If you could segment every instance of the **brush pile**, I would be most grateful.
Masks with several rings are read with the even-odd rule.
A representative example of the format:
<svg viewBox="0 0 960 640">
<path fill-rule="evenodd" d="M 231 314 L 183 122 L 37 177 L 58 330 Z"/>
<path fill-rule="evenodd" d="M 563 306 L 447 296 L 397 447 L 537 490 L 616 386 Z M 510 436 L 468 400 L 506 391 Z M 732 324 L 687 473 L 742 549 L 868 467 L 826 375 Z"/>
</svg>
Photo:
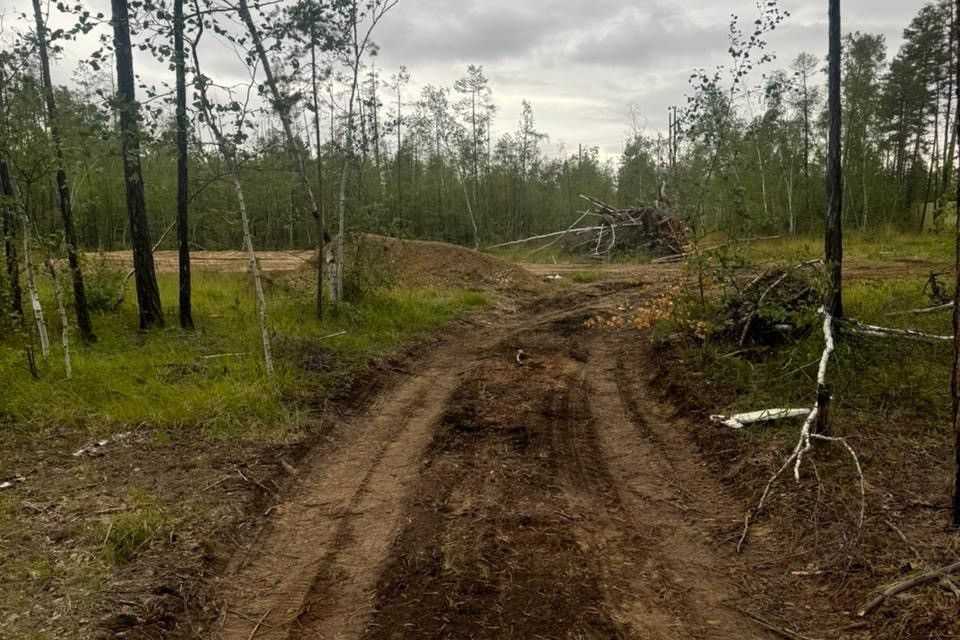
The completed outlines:
<svg viewBox="0 0 960 640">
<path fill-rule="evenodd" d="M 757 276 L 736 293 L 729 296 L 720 314 L 725 333 L 742 347 L 750 344 L 772 346 L 782 342 L 788 337 L 797 338 L 813 329 L 821 296 L 817 290 L 814 270 L 794 268 L 768 270 Z"/>
<path fill-rule="evenodd" d="M 532 250 L 528 256 L 542 251 L 550 247 L 558 246 L 571 253 L 581 253 L 594 259 L 604 260 L 621 251 L 639 251 L 658 256 L 683 256 L 689 249 L 686 229 L 678 217 L 670 214 L 669 204 L 666 200 L 658 201 L 658 207 L 650 207 L 618 209 L 590 196 L 581 195 L 591 206 L 566 230 L 526 238 L 489 247 L 493 249 L 543 242 L 541 246 Z M 579 226 L 588 219 L 592 219 L 597 223 L 592 226 Z"/>
</svg>

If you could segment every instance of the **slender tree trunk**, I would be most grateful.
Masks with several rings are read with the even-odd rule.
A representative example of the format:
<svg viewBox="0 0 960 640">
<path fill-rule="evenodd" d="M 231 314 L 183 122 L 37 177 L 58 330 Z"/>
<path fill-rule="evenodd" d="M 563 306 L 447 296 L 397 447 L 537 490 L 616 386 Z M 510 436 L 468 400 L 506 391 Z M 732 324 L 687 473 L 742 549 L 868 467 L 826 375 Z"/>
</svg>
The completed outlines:
<svg viewBox="0 0 960 640">
<path fill-rule="evenodd" d="M 354 144 L 354 109 L 359 79 L 360 57 L 361 53 L 355 46 L 354 53 L 352 82 L 347 114 L 345 147 L 343 151 L 343 163 L 340 181 L 338 204 L 339 226 L 337 240 L 337 252 L 338 256 L 336 274 L 336 288 L 335 300 L 342 300 L 343 294 L 343 267 L 345 228 L 346 195 L 348 172 Z"/>
<path fill-rule="evenodd" d="M 321 133 L 317 72 L 316 49 L 315 43 L 311 43 L 310 49 L 311 57 L 311 69 L 312 97 L 314 113 L 314 123 L 317 151 L 317 169 L 319 208 L 318 214 L 316 218 L 318 226 L 316 313 L 319 320 L 323 320 L 324 310 L 323 298 L 324 278 L 324 270 L 334 259 L 328 247 L 325 213 L 323 155 Z"/>
<path fill-rule="evenodd" d="M 10 311 L 19 318 L 24 318 L 16 242 L 16 231 L 14 207 L 13 200 L 14 196 L 9 169 L 5 161 L 0 158 L 0 193 L 7 201 L 2 208 L 2 226 L 5 256 L 5 261 L 10 290 L 11 302 Z"/>
<path fill-rule="evenodd" d="M 54 293 L 59 315 L 61 326 L 61 344 L 63 351 L 66 379 L 72 379 L 72 367 L 69 338 L 69 321 L 65 306 L 61 289 L 57 280 L 57 274 L 53 262 L 48 258 L 45 263 Z"/>
<path fill-rule="evenodd" d="M 940 192 L 941 197 L 947 193 L 952 172 L 952 168 L 956 128 L 953 125 L 953 101 L 955 85 L 955 79 L 948 73 L 947 103 L 945 119 L 943 145 L 943 180 Z M 957 18 L 955 13 L 951 10 L 951 36 L 949 42 L 949 59 L 953 60 L 955 55 L 954 38 L 955 25 Z"/>
<path fill-rule="evenodd" d="M 765 165 L 762 155 L 761 148 L 759 141 L 759 135 L 755 140 L 761 183 L 762 194 L 762 207 L 765 221 L 769 219 L 769 214 Z"/>
<path fill-rule="evenodd" d="M 184 42 L 185 19 L 184 14 L 184 0 L 174 0 L 174 55 L 176 71 L 176 140 L 178 168 L 177 215 L 179 259 L 179 314 L 180 324 L 183 329 L 193 329 L 191 282 L 191 269 L 189 239 L 188 151 L 188 136 L 185 57 Z"/>
<path fill-rule="evenodd" d="M 214 135 L 218 149 L 228 169 L 230 180 L 235 192 L 241 217 L 242 230 L 245 249 L 248 256 L 258 307 L 258 322 L 264 354 L 265 369 L 269 377 L 273 377 L 275 373 L 267 316 L 266 302 L 251 232 L 244 194 L 240 178 L 240 169 L 232 148 L 218 125 L 204 84 L 198 84 L 201 104 L 207 123 Z M 192 48 L 195 73 L 198 77 L 202 77 L 197 49 L 203 33 L 203 24 L 201 20 Z M 199 0 L 195 0 L 194 4 L 199 15 Z"/>
<path fill-rule="evenodd" d="M 380 141 L 378 102 L 377 92 L 378 86 L 378 77 L 375 64 L 373 64 L 371 72 L 371 97 L 372 119 L 374 154 L 378 183 L 382 184 L 381 154 Z"/>
<path fill-rule="evenodd" d="M 403 194 L 401 176 L 402 164 L 402 107 L 401 80 L 398 75 L 397 84 L 397 141 L 396 164 L 397 196 L 397 205 L 398 217 L 402 219 L 403 215 Z"/>
<path fill-rule="evenodd" d="M 241 216 L 241 220 L 245 247 L 254 284 L 258 308 L 258 323 L 260 331 L 264 356 L 265 368 L 268 376 L 273 377 L 275 373 L 274 363 L 272 355 L 271 343 L 267 321 L 267 313 L 265 296 L 257 258 L 252 239 L 244 194 L 239 177 L 239 171 L 234 163 L 230 161 L 231 167 L 231 181 L 235 191 Z"/>
<path fill-rule="evenodd" d="M 249 10 L 247 0 L 239 0 L 239 15 L 244 22 L 263 70 L 271 96 L 273 109 L 280 119 L 283 128 L 288 151 L 295 161 L 303 190 L 307 196 L 315 219 L 320 219 L 321 209 L 310 185 L 305 158 L 294 134 L 290 114 L 290 102 L 289 97 L 282 96 L 259 32 Z M 318 296 L 322 295 L 322 284 L 318 281 Z M 322 253 L 323 241 L 323 234 L 319 240 Z M 318 301 L 318 310 L 323 303 Z"/>
<path fill-rule="evenodd" d="M 155 268 L 146 209 L 140 150 L 139 106 L 135 96 L 135 79 L 132 54 L 127 0 L 111 0 L 115 55 L 117 67 L 117 84 L 127 209 L 129 217 L 139 312 L 140 330 L 164 326 L 164 320 Z"/>
<path fill-rule="evenodd" d="M 867 185 L 866 168 L 867 170 L 867 159 L 866 146 L 864 146 L 864 152 L 861 158 L 861 186 L 863 205 L 863 214 L 861 224 L 861 231 L 866 232 L 868 227 L 869 205 L 869 199 Z"/>
<path fill-rule="evenodd" d="M 42 81 L 48 128 L 53 143 L 57 172 L 56 177 L 61 215 L 63 224 L 69 265 L 72 277 L 77 321 L 82 339 L 87 342 L 96 342 L 96 336 L 93 330 L 79 258 L 77 238 L 72 211 L 72 202 L 67 177 L 52 83 L 48 53 L 47 32 L 41 9 L 40 0 L 32 0 L 37 34 L 37 42 L 40 59 Z"/>
<path fill-rule="evenodd" d="M 960 277 L 957 277 L 954 298 L 953 326 L 954 330 L 954 358 L 952 384 L 953 406 L 953 424 L 955 436 L 955 473 L 952 518 L 952 525 L 956 528 L 960 528 Z M 960 275 L 960 217 L 958 217 L 956 233 L 956 253 L 955 274 Z M 955 88 L 957 92 L 957 104 L 960 105 L 960 55 L 955 62 L 956 68 L 956 77 Z M 960 28 L 956 25 L 960 24 L 960 0 L 956 0 L 956 12 L 958 19 L 954 20 L 954 37 L 960 41 Z M 960 116 L 955 121 L 956 130 L 960 133 Z M 960 181 L 958 181 L 957 200 L 960 204 Z"/>
<path fill-rule="evenodd" d="M 825 258 L 829 279 L 829 287 L 826 306 L 827 312 L 836 319 L 843 318 L 842 285 L 843 239 L 842 232 L 842 215 L 843 195 L 841 139 L 841 27 L 840 0 L 829 0 L 829 56 L 828 75 L 829 129 L 827 190 L 828 196 L 825 235 Z"/>
</svg>

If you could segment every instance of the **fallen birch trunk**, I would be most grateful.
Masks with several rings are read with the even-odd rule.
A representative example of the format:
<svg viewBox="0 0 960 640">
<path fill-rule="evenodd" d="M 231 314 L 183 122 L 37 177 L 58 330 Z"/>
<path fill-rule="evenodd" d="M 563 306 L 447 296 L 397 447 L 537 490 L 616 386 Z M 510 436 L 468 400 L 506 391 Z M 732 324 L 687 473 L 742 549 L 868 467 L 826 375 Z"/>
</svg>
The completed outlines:
<svg viewBox="0 0 960 640">
<path fill-rule="evenodd" d="M 845 319 L 845 323 L 852 325 L 852 331 L 859 334 L 874 337 L 886 338 L 889 337 L 897 337 L 906 338 L 930 342 L 952 342 L 955 337 L 951 336 L 930 334 L 914 330 L 891 328 L 873 325 L 850 319 Z"/>
<path fill-rule="evenodd" d="M 737 414 L 730 416 L 717 415 L 711 416 L 711 420 L 715 422 L 734 429 L 741 429 L 749 425 L 761 423 L 808 416 L 812 410 L 804 408 L 802 409 L 787 409 L 769 409 L 748 413 Z"/>
<path fill-rule="evenodd" d="M 910 315 L 925 315 L 953 309 L 954 305 L 951 301 L 950 303 L 926 308 L 916 309 L 887 313 L 886 317 L 892 317 Z"/>
<path fill-rule="evenodd" d="M 858 527 L 862 528 L 865 517 L 865 482 L 858 456 L 845 439 L 833 437 L 813 432 L 821 411 L 819 404 L 820 391 L 826 388 L 827 374 L 831 357 L 835 349 L 834 329 L 834 318 L 821 306 L 820 313 L 824 316 L 823 327 L 825 346 L 821 356 L 817 377 L 818 405 L 811 409 L 769 409 L 716 420 L 731 428 L 739 429 L 746 425 L 777 419 L 806 416 L 800 431 L 798 441 L 790 455 L 785 459 L 781 467 L 772 476 L 767 483 L 756 508 L 746 515 L 743 532 L 736 548 L 740 551 L 747 537 L 752 517 L 761 512 L 765 506 L 773 487 L 783 474 L 792 466 L 795 479 L 799 484 L 801 468 L 804 458 L 813 448 L 813 440 L 838 443 L 846 449 L 853 459 L 860 480 L 861 506 Z"/>
</svg>

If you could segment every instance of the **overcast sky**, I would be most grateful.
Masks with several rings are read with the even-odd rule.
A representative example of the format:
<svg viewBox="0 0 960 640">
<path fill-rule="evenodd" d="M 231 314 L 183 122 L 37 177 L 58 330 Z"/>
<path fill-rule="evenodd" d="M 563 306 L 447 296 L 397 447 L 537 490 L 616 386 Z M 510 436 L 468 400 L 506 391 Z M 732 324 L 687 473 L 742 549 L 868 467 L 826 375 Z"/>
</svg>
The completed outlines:
<svg viewBox="0 0 960 640">
<path fill-rule="evenodd" d="M 523 98 L 532 103 L 540 130 L 551 136 L 544 150 L 557 156 L 561 144 L 574 151 L 579 143 L 600 146 L 605 157 L 617 156 L 630 125 L 628 103 L 638 104 L 650 130 L 665 129 L 667 106 L 682 103 L 691 69 L 714 66 L 725 62 L 729 16 L 734 12 L 749 24 L 757 15 L 755 0 L 403 0 L 381 25 L 375 37 L 381 48 L 378 64 L 386 77 L 405 64 L 414 78 L 408 94 L 411 101 L 424 83 L 451 86 L 470 63 L 484 66 L 499 110 L 494 132 L 511 131 L 518 119 Z M 800 51 L 825 54 L 827 0 L 781 0 L 781 6 L 793 14 L 769 39 L 770 47 L 779 57 L 769 68 L 785 67 Z M 902 30 L 925 1 L 919 0 L 843 0 L 843 30 L 885 34 L 891 55 L 899 47 Z M 88 53 L 91 42 L 70 44 L 54 75 L 63 82 L 69 78 L 78 56 Z M 10 15 L 29 8 L 28 0 L 0 0 L 0 14 Z M 229 73 L 232 56 L 220 53 L 206 73 Z M 146 77 L 164 77 L 166 67 L 154 63 L 151 68 L 142 63 L 139 70 Z M 108 11 L 108 0 L 87 1 L 93 10 Z"/>
</svg>

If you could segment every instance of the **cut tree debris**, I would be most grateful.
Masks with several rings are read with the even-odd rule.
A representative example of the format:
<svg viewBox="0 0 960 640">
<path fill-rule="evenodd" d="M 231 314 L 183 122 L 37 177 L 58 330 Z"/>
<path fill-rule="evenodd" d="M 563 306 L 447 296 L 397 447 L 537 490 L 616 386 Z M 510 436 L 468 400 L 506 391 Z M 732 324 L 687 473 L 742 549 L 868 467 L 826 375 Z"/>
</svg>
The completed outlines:
<svg viewBox="0 0 960 640">
<path fill-rule="evenodd" d="M 914 588 L 942 580 L 946 578 L 951 574 L 960 571 L 960 562 L 956 562 L 936 570 L 916 576 L 891 586 L 862 607 L 858 614 L 859 617 L 864 617 L 885 603 L 888 599 L 898 595 Z"/>
<path fill-rule="evenodd" d="M 807 415 L 801 428 L 797 444 L 778 470 L 771 477 L 765 487 L 757 507 L 745 517 L 743 532 L 737 546 L 739 552 L 747 538 L 752 518 L 763 510 L 773 487 L 779 478 L 792 466 L 795 479 L 799 484 L 802 464 L 805 456 L 812 451 L 815 440 L 840 444 L 851 456 L 859 478 L 861 501 L 858 529 L 862 527 L 865 518 L 866 502 L 866 486 L 859 458 L 854 450 L 844 438 L 832 437 L 814 429 L 820 422 L 821 410 L 821 397 L 828 401 L 830 395 L 822 393 L 826 388 L 828 365 L 835 349 L 834 330 L 835 319 L 823 307 L 818 311 L 823 317 L 823 331 L 825 346 L 821 356 L 817 377 L 818 405 L 809 410 L 768 409 L 729 418 L 718 416 L 713 419 L 731 428 L 740 429 L 747 424 Z"/>
<path fill-rule="evenodd" d="M 117 442 L 125 440 L 130 437 L 133 433 L 122 433 L 115 436 L 111 439 L 105 439 L 92 442 L 86 445 L 73 453 L 73 457 L 79 457 L 83 456 L 98 457 L 104 455 L 106 447 L 112 442 Z"/>
<path fill-rule="evenodd" d="M 16 476 L 14 477 L 0 482 L 0 491 L 10 489 L 14 487 L 18 484 L 26 483 L 26 478 L 22 476 Z"/>
<path fill-rule="evenodd" d="M 579 195 L 592 206 L 565 230 L 494 245 L 487 248 L 492 249 L 523 245 L 540 241 L 549 241 L 529 253 L 528 257 L 558 244 L 570 251 L 580 251 L 595 259 L 608 259 L 618 250 L 644 250 L 663 256 L 686 256 L 689 252 L 687 233 L 683 223 L 665 207 L 649 207 L 618 209 L 590 196 Z M 577 226 L 588 218 L 599 219 L 599 224 L 585 227 Z"/>
</svg>

